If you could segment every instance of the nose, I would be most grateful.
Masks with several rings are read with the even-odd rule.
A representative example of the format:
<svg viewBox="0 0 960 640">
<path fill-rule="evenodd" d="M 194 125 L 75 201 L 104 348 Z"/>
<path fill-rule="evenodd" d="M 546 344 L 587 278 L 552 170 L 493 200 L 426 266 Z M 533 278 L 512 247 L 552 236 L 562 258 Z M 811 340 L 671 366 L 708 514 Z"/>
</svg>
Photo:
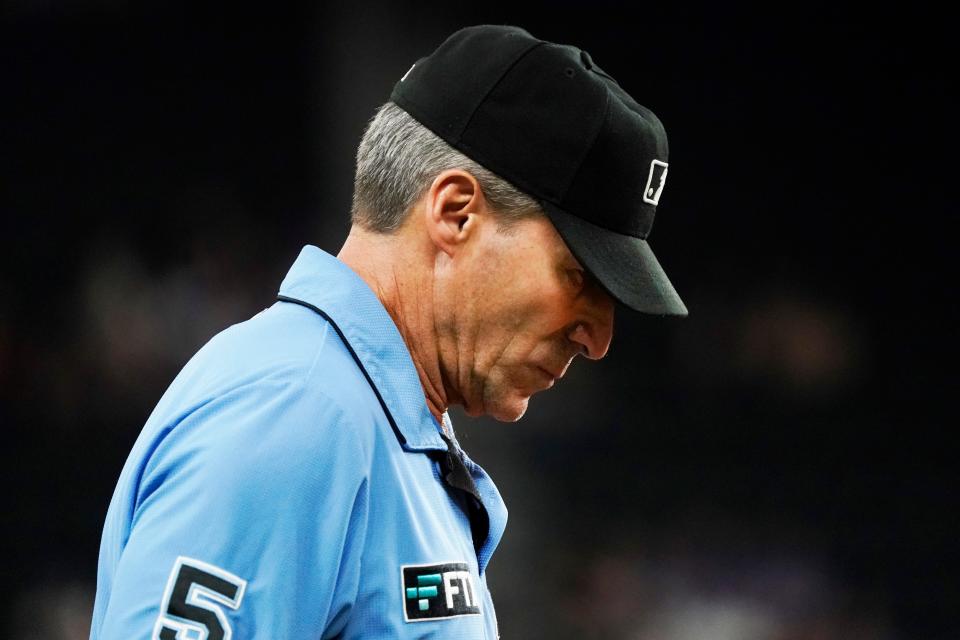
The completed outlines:
<svg viewBox="0 0 960 640">
<path fill-rule="evenodd" d="M 568 337 L 571 341 L 581 345 L 581 353 L 590 359 L 597 360 L 605 356 L 609 348 L 612 337 L 615 305 L 612 297 L 599 287 L 595 285 L 586 298 L 582 319 L 575 324 Z"/>
</svg>

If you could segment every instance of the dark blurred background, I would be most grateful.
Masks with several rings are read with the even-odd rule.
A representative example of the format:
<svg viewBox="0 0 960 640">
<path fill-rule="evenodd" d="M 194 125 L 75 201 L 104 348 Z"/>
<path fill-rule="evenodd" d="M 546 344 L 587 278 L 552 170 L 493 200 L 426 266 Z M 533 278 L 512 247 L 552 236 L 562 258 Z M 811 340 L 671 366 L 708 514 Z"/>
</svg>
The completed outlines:
<svg viewBox="0 0 960 640">
<path fill-rule="evenodd" d="M 0 617 L 4 637 L 64 639 L 87 636 L 101 526 L 118 472 L 148 413 L 181 366 L 211 335 L 271 304 L 283 275 L 305 242 L 335 253 L 347 232 L 355 147 L 366 121 L 411 64 L 459 26 L 482 22 L 515 23 L 546 39 L 579 45 L 665 123 L 671 139 L 670 174 L 651 242 L 692 312 L 688 320 L 672 321 L 619 313 L 612 353 L 601 363 L 578 362 L 557 390 L 535 398 L 521 423 L 504 425 L 453 414 L 464 447 L 493 474 L 511 510 L 510 527 L 489 573 L 504 638 L 687 640 L 957 638 L 957 469 L 948 432 L 958 377 L 946 362 L 956 334 L 956 292 L 947 261 L 957 255 L 946 225 L 954 217 L 956 76 L 949 19 L 908 6 L 865 12 L 807 3 L 760 12 L 729 6 L 565 1 L 482 5 L 369 2 L 334 4 L 11 0 L 0 4 L 0 411 L 3 488 Z"/>
</svg>

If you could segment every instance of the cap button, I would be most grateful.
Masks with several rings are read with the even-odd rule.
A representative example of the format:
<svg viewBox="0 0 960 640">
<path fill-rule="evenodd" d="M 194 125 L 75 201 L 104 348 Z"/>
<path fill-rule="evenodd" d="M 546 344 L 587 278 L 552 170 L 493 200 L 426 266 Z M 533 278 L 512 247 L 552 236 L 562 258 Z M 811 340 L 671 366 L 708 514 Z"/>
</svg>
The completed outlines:
<svg viewBox="0 0 960 640">
<path fill-rule="evenodd" d="M 591 70 L 593 67 L 593 62 L 589 54 L 585 51 L 581 49 L 580 54 L 581 60 L 586 69 Z"/>
</svg>

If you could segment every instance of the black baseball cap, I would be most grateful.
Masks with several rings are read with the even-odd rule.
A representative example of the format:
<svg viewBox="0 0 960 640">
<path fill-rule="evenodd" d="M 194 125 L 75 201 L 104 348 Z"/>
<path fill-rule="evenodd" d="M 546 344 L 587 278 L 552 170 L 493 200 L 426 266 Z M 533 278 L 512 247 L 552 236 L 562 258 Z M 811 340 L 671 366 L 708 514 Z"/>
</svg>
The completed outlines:
<svg viewBox="0 0 960 640">
<path fill-rule="evenodd" d="M 546 213 L 573 254 L 616 300 L 633 309 L 650 314 L 685 316 L 688 312 L 647 242 L 667 172 L 668 145 L 664 126 L 650 110 L 638 104 L 580 48 L 542 41 L 519 27 L 483 25 L 458 30 L 430 55 L 417 61 L 394 87 L 390 100 L 455 148 L 540 202 Z"/>
</svg>

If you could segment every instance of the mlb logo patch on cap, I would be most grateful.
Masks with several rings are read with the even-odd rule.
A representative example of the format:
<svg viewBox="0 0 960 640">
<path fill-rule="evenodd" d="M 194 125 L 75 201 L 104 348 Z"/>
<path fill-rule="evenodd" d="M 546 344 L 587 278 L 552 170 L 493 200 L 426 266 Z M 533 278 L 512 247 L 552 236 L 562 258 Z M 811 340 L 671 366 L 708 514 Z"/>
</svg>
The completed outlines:
<svg viewBox="0 0 960 640">
<path fill-rule="evenodd" d="M 668 163 L 655 159 L 651 161 L 643 201 L 655 206 L 657 205 L 664 186 L 668 167 Z"/>
</svg>

